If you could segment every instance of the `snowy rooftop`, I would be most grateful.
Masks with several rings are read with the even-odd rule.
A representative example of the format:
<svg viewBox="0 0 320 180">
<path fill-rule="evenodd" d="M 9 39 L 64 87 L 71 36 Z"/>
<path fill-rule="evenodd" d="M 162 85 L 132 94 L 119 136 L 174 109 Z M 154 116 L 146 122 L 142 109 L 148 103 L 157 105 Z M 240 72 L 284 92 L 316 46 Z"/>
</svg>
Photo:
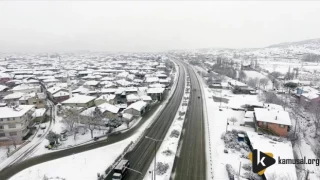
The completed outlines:
<svg viewBox="0 0 320 180">
<path fill-rule="evenodd" d="M 79 95 L 74 95 L 74 97 L 69 98 L 69 99 L 62 102 L 62 104 L 70 104 L 83 103 L 87 103 L 95 99 L 96 97 L 91 96 Z"/>
<path fill-rule="evenodd" d="M 18 99 L 22 97 L 24 93 L 18 92 L 17 92 L 10 94 L 6 95 L 3 99 L 5 100 L 12 99 Z"/>
<path fill-rule="evenodd" d="M 102 112 L 108 111 L 114 113 L 118 113 L 120 109 L 120 108 L 111 104 L 107 103 L 104 103 L 98 106 Z"/>
<path fill-rule="evenodd" d="M 257 121 L 273 123 L 277 124 L 288 125 L 289 125 L 290 127 L 291 123 L 290 117 L 288 112 L 284 111 L 276 110 L 272 110 L 261 108 L 254 108 L 254 110 L 256 118 Z"/>
<path fill-rule="evenodd" d="M 132 109 L 130 108 L 140 111 L 144 108 L 146 107 L 147 103 L 143 101 L 138 101 L 136 102 L 131 104 L 126 108 L 128 109 Z"/>
<path fill-rule="evenodd" d="M 40 89 L 40 85 L 35 86 L 37 85 L 22 84 L 17 86 L 13 88 L 12 87 L 12 91 L 26 90 L 31 89 Z"/>
<path fill-rule="evenodd" d="M 69 92 L 64 91 L 60 91 L 58 92 L 54 94 L 53 93 L 53 97 L 57 97 L 68 96 L 69 94 Z"/>
<path fill-rule="evenodd" d="M 140 100 L 147 101 L 152 101 L 152 98 L 149 96 L 144 95 L 140 97 L 142 99 Z"/>
<path fill-rule="evenodd" d="M 99 81 L 87 81 L 83 84 L 85 85 L 90 86 L 95 86 L 99 84 Z"/>
<path fill-rule="evenodd" d="M 126 96 L 127 101 L 132 102 L 132 101 L 136 101 L 140 100 L 140 97 L 134 94 L 130 94 Z"/>
<path fill-rule="evenodd" d="M 105 94 L 107 95 L 102 95 L 95 100 L 97 100 L 104 99 L 108 101 L 112 99 L 115 99 L 116 96 L 113 94 Z"/>
<path fill-rule="evenodd" d="M 156 94 L 163 93 L 165 89 L 163 88 L 149 88 L 147 91 L 148 95 L 149 93 L 152 94 Z"/>
<path fill-rule="evenodd" d="M 0 107 L 0 118 L 4 118 L 19 117 L 23 116 L 24 114 L 31 110 L 34 106 L 32 105 L 21 105 L 16 108 L 15 109 L 11 107 Z"/>
<path fill-rule="evenodd" d="M 297 180 L 296 173 L 296 169 L 294 164 L 284 164 L 286 165 L 278 164 L 277 162 L 278 156 L 282 159 L 294 159 L 293 151 L 292 146 L 290 142 L 282 142 L 274 141 L 271 139 L 265 136 L 261 135 L 259 135 L 255 132 L 251 132 L 247 131 L 247 135 L 250 141 L 253 148 L 263 152 L 268 153 L 268 152 L 273 153 L 273 158 L 277 159 L 276 160 L 276 163 L 273 165 L 267 168 L 264 174 L 265 175 L 267 179 L 271 179 L 276 175 L 279 179 L 290 176 L 290 180 Z"/>
<path fill-rule="evenodd" d="M 35 117 L 42 117 L 46 111 L 46 109 L 44 108 L 38 108 L 40 109 L 36 109 L 32 116 Z"/>
</svg>

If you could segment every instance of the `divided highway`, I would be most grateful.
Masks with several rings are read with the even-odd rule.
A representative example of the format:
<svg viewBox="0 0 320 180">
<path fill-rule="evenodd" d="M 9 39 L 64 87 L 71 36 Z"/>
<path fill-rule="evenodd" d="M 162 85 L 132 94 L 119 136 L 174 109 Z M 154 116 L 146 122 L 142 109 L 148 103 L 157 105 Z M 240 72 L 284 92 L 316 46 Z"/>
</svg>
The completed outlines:
<svg viewBox="0 0 320 180">
<path fill-rule="evenodd" d="M 181 101 L 183 97 L 185 84 L 185 71 L 181 63 L 177 62 L 179 64 L 179 68 L 180 74 L 176 90 L 174 95 L 165 108 L 161 114 L 150 127 L 146 132 L 145 136 L 156 139 L 164 139 L 165 136 L 168 130 L 171 125 L 180 105 Z M 137 144 L 133 150 L 127 154 L 126 153 L 125 159 L 128 159 L 130 162 L 130 168 L 131 168 L 142 173 L 142 175 L 138 173 L 132 171 L 128 171 L 128 173 L 124 179 L 127 180 L 141 180 L 147 171 L 154 157 L 155 151 L 155 143 L 149 139 L 142 138 Z M 159 142 L 157 146 L 156 145 L 157 151 L 162 143 Z M 107 179 L 112 179 L 112 174 L 108 175 Z"/>
<path fill-rule="evenodd" d="M 176 156 L 172 173 L 173 175 L 171 179 L 178 180 L 206 180 L 206 163 L 205 140 L 204 118 L 203 115 L 203 105 L 201 91 L 199 82 L 195 73 L 193 69 L 188 65 L 186 65 L 189 73 L 191 85 L 191 97 L 189 107 L 187 112 L 184 126 L 184 130 L 179 143 L 180 153 Z"/>
<path fill-rule="evenodd" d="M 133 128 L 123 133 L 109 135 L 108 139 L 67 149 L 53 152 L 34 157 L 12 165 L 7 167 L 0 171 L 0 175 L 1 179 L 8 179 L 15 174 L 25 169 L 38 164 L 60 158 L 74 154 L 90 150 L 101 147 L 118 142 L 127 138 L 133 135 L 138 129 L 158 108 L 160 104 L 156 104 L 150 111 L 146 112 L 140 122 Z M 179 64 L 179 69 L 180 73 L 179 75 L 177 87 L 167 105 L 163 110 L 159 118 L 156 119 L 152 126 L 148 129 L 146 134 L 147 136 L 160 139 L 164 137 L 176 113 L 183 95 L 185 80 L 185 75 L 184 68 Z M 126 156 L 130 161 L 132 168 L 136 168 L 141 171 L 146 172 L 153 158 L 154 154 L 154 143 L 147 139 L 142 139 L 137 145 L 135 149 L 131 153 Z M 139 179 L 138 175 L 130 172 L 127 177 L 133 177 L 131 179 Z"/>
</svg>

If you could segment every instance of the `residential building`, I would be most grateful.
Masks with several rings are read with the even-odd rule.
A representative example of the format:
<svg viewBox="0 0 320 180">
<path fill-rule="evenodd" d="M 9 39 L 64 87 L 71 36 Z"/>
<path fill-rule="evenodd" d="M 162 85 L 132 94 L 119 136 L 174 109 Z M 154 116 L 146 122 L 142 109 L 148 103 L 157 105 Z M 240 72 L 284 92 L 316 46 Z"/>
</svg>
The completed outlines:
<svg viewBox="0 0 320 180">
<path fill-rule="evenodd" d="M 106 95 L 102 95 L 96 99 L 95 98 L 95 102 L 94 100 L 96 106 L 97 106 L 104 103 L 115 104 L 115 99 L 116 95 L 112 94 L 104 94 Z"/>
<path fill-rule="evenodd" d="M 94 106 L 94 101 L 96 98 L 97 97 L 82 95 L 74 95 L 74 96 L 60 103 L 62 104 L 62 105 L 74 107 L 83 107 L 88 108 Z"/>
<path fill-rule="evenodd" d="M 13 141 L 18 144 L 22 143 L 23 139 L 23 137 L 27 135 L 29 131 L 29 127 L 33 124 L 32 117 L 34 105 L 20 105 L 18 106 L 4 107 L 0 107 L 0 144 L 4 144 L 13 143 L 10 141 Z"/>
<path fill-rule="evenodd" d="M 260 131 L 268 133 L 279 136 L 285 137 L 287 136 L 290 129 L 291 124 L 291 120 L 288 112 L 280 110 L 261 108 L 254 108 L 254 119 L 256 126 L 257 131 Z"/>
<path fill-rule="evenodd" d="M 147 103 L 143 101 L 137 101 L 137 102 L 130 104 L 124 111 L 124 113 L 132 114 L 134 116 L 140 116 L 145 113 L 147 105 Z"/>
<path fill-rule="evenodd" d="M 35 105 L 36 108 L 45 108 L 46 104 L 46 95 L 43 93 L 30 93 L 28 94 L 24 94 L 19 100 L 19 104 L 24 105 Z"/>
<path fill-rule="evenodd" d="M 13 88 L 12 89 L 12 90 L 15 94 L 15 92 L 28 93 L 39 93 L 41 92 L 41 88 L 40 85 L 28 84 L 22 84 L 17 86 Z"/>
</svg>

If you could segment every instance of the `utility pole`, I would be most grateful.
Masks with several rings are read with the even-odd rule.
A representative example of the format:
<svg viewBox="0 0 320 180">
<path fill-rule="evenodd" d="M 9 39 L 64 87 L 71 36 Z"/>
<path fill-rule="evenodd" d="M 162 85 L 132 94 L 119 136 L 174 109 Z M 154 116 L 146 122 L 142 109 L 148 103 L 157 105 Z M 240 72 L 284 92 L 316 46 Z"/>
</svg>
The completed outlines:
<svg viewBox="0 0 320 180">
<path fill-rule="evenodd" d="M 156 180 L 156 157 L 157 147 L 157 143 L 162 141 L 164 140 L 160 140 L 148 137 L 149 136 L 145 136 L 146 139 L 149 139 L 155 142 L 155 154 L 154 169 L 154 180 Z"/>
</svg>

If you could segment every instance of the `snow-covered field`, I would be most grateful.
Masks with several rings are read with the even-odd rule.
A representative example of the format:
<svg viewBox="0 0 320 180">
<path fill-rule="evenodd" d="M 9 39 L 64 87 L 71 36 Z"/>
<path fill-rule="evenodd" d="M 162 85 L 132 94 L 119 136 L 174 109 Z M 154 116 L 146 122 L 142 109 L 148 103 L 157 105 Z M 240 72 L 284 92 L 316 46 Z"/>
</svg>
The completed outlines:
<svg viewBox="0 0 320 180">
<path fill-rule="evenodd" d="M 44 163 L 36 165 L 30 168 L 23 170 L 14 176 L 9 180 L 41 180 L 45 177 L 52 178 L 57 177 L 64 178 L 68 180 L 90 179 L 94 179 L 97 177 L 97 173 L 104 171 L 107 167 L 111 165 L 117 157 L 131 141 L 137 136 L 135 135 L 130 138 L 114 144 L 96 149 L 58 159 Z"/>
<path fill-rule="evenodd" d="M 263 78 L 269 79 L 267 76 L 256 71 L 244 71 L 247 77 L 247 79 L 252 78 L 265 79 Z M 271 80 L 269 80 L 267 86 L 266 85 L 266 90 L 268 90 L 272 89 L 272 84 Z"/>
</svg>

